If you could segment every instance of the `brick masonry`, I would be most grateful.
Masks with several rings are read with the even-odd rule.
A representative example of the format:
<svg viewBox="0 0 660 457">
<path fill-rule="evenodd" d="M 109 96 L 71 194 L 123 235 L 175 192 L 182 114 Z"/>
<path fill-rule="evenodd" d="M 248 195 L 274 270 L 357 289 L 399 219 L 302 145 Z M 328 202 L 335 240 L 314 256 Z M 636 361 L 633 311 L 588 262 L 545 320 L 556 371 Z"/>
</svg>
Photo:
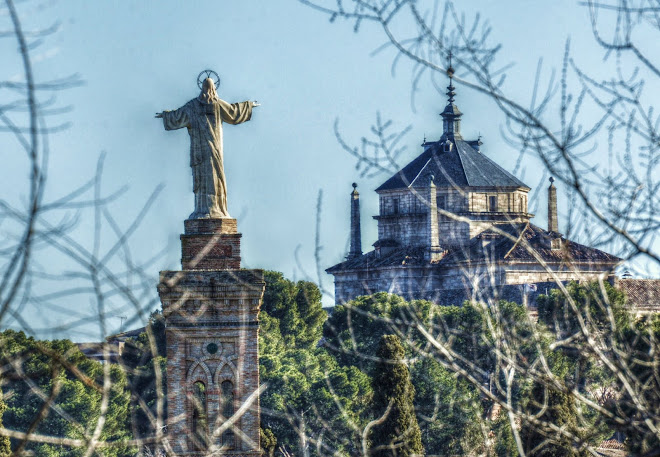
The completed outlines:
<svg viewBox="0 0 660 457">
<path fill-rule="evenodd" d="M 183 271 L 161 271 L 158 288 L 166 324 L 167 352 L 168 422 L 168 436 L 175 456 L 217 455 L 242 456 L 260 456 L 260 415 L 258 391 L 259 385 L 258 336 L 259 327 L 258 318 L 265 285 L 262 270 L 240 270 L 240 237 L 234 219 L 202 219 L 185 221 L 185 234 L 181 236 Z M 206 405 L 209 427 L 208 447 L 204 451 L 193 438 L 192 420 L 193 406 L 192 399 L 193 385 L 201 381 L 206 387 Z M 233 426 L 234 435 L 229 444 L 222 445 L 222 434 L 216 431 L 224 424 L 221 385 L 225 380 L 233 384 L 234 410 L 247 406 Z"/>
<path fill-rule="evenodd" d="M 182 263 L 183 269 L 202 270 L 225 269 L 240 269 L 241 256 L 240 249 L 241 234 L 237 233 L 237 224 L 235 219 L 225 218 L 227 219 L 198 219 L 185 221 L 185 234 L 180 236 L 182 247 Z"/>
</svg>

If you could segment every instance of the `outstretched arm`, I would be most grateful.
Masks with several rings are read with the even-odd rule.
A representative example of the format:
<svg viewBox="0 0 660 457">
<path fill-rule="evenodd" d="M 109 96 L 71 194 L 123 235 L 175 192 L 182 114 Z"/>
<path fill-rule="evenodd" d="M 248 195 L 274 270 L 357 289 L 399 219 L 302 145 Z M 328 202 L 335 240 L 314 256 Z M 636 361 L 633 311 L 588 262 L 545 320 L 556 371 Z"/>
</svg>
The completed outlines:
<svg viewBox="0 0 660 457">
<path fill-rule="evenodd" d="M 235 103 L 231 104 L 223 100 L 219 99 L 218 102 L 220 110 L 220 114 L 222 121 L 231 124 L 239 124 L 250 120 L 253 107 L 258 106 L 258 103 L 250 101 Z"/>
<path fill-rule="evenodd" d="M 156 113 L 155 118 L 162 118 L 165 130 L 173 130 L 191 126 L 190 125 L 190 119 L 188 115 L 187 110 L 183 107 L 173 111 L 164 111 L 160 113 Z"/>
</svg>

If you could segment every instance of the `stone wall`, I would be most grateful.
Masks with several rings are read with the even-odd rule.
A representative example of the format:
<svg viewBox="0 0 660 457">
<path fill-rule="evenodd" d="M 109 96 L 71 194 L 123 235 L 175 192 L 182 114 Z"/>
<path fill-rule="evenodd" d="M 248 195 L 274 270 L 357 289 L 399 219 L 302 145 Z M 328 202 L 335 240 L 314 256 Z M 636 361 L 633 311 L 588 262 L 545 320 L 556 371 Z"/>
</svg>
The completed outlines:
<svg viewBox="0 0 660 457">
<path fill-rule="evenodd" d="M 444 247 L 464 245 L 480 233 L 496 224 L 505 223 L 524 223 L 529 221 L 531 215 L 527 214 L 527 191 L 519 190 L 503 192 L 494 188 L 490 191 L 466 193 L 458 189 L 446 188 L 438 188 L 436 193 L 437 197 L 439 233 L 439 244 Z M 429 212 L 428 189 L 423 188 L 385 190 L 379 193 L 380 213 L 374 217 L 378 222 L 378 240 L 394 240 L 401 246 L 430 246 L 427 220 Z M 488 200 L 491 195 L 497 198 L 497 211 L 489 211 Z M 460 220 L 466 218 L 471 220 L 469 222 Z"/>
<path fill-rule="evenodd" d="M 347 302 L 361 295 L 368 295 L 383 291 L 396 294 L 408 299 L 414 299 L 421 298 L 425 292 L 432 290 L 437 287 L 433 269 L 429 267 L 412 267 L 399 266 L 395 267 L 380 268 L 376 270 L 362 270 L 343 273 L 335 273 L 335 303 L 339 304 Z"/>
<path fill-rule="evenodd" d="M 543 266 L 532 263 L 516 263 L 506 262 L 499 264 L 472 262 L 448 268 L 431 265 L 423 266 L 399 266 L 335 273 L 335 284 L 336 304 L 348 301 L 358 296 L 383 291 L 397 294 L 409 299 L 429 298 L 429 293 L 446 290 L 452 291 L 461 290 L 472 291 L 476 289 L 488 290 L 493 287 L 514 286 L 529 284 L 543 284 L 554 283 L 554 279 Z M 594 281 L 603 276 L 603 271 L 607 271 L 607 265 L 590 265 L 584 270 L 566 270 L 560 265 L 550 265 L 559 281 Z"/>
<path fill-rule="evenodd" d="M 496 197 L 497 204 L 495 212 L 528 213 L 527 191 L 521 190 L 503 192 L 498 189 L 494 188 L 491 190 L 487 190 L 469 193 L 469 212 L 492 212 L 489 203 L 489 197 Z"/>
<path fill-rule="evenodd" d="M 600 264 L 591 264 L 581 265 L 578 267 L 570 268 L 566 265 L 556 264 L 541 265 L 535 262 L 506 265 L 504 284 L 520 284 L 531 283 L 552 282 L 556 280 L 563 281 L 596 281 L 604 275 L 607 277 L 611 275 L 608 265 Z M 552 269 L 552 274 L 549 270 L 547 269 Z"/>
</svg>

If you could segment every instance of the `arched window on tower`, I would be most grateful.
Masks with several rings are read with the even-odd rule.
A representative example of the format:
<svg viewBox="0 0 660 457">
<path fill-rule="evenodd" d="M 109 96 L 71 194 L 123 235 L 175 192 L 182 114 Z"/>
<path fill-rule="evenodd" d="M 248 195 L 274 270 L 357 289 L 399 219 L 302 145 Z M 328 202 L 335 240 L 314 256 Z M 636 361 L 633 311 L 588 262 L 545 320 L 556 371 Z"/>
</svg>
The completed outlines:
<svg viewBox="0 0 660 457">
<path fill-rule="evenodd" d="M 226 420 L 232 417 L 235 411 L 234 406 L 234 387 L 232 382 L 226 380 L 221 383 L 222 399 L 222 414 Z M 222 447 L 233 448 L 235 439 L 234 437 L 233 426 L 223 432 L 222 437 Z"/>
<path fill-rule="evenodd" d="M 192 430 L 194 446 L 197 450 L 206 450 L 208 447 L 208 421 L 207 398 L 206 386 L 202 381 L 198 381 L 193 384 L 192 395 Z"/>
</svg>

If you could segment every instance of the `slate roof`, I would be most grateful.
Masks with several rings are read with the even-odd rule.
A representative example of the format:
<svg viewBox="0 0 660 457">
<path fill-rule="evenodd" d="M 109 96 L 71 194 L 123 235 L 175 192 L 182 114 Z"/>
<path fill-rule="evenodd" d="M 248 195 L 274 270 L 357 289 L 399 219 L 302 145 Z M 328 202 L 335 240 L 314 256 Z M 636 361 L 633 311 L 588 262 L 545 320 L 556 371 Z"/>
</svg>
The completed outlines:
<svg viewBox="0 0 660 457">
<path fill-rule="evenodd" d="M 530 190 L 528 186 L 483 154 L 474 149 L 468 142 L 456 139 L 450 152 L 444 152 L 442 147 L 443 143 L 439 142 L 431 143 L 423 153 L 386 181 L 376 191 L 406 188 L 410 185 L 422 187 L 428 186 L 429 175 L 434 175 L 435 185 L 439 187 L 463 187 L 467 186 L 484 187 L 522 187 Z"/>
<path fill-rule="evenodd" d="M 328 273 L 333 274 L 337 272 L 356 269 L 365 269 L 386 267 L 404 265 L 423 266 L 428 264 L 424 257 L 425 251 L 425 247 L 398 247 L 389 252 L 378 255 L 376 251 L 371 251 L 359 257 L 347 260 L 331 267 L 325 270 Z"/>
<path fill-rule="evenodd" d="M 545 263 L 607 263 L 614 265 L 622 259 L 602 251 L 562 238 L 562 249 L 550 249 L 549 240 L 561 236 L 549 232 L 530 223 L 519 223 L 515 224 L 498 224 L 498 229 L 511 236 L 505 236 L 491 229 L 485 231 L 470 242 L 467 246 L 450 249 L 444 257 L 435 263 L 438 268 L 452 267 L 459 263 L 467 261 L 476 262 L 484 261 L 513 262 L 537 261 L 525 244 L 529 245 Z M 333 274 L 337 272 L 402 265 L 424 266 L 430 264 L 424 257 L 425 247 L 397 247 L 390 252 L 379 255 L 374 250 L 359 257 L 342 262 L 327 269 L 328 273 Z M 493 237 L 492 241 L 484 248 L 481 237 Z M 660 297 L 660 280 L 658 286 L 656 297 Z"/>
<path fill-rule="evenodd" d="M 550 244 L 551 240 L 560 236 L 559 234 L 551 233 L 531 223 L 517 223 L 515 224 L 498 224 L 497 228 L 510 236 L 498 235 L 497 230 L 489 229 L 483 232 L 470 242 L 468 246 L 452 251 L 439 262 L 444 265 L 465 261 L 499 260 L 522 261 L 537 261 L 529 248 L 537 253 L 544 262 L 555 263 L 561 262 L 594 263 L 618 263 L 621 259 L 598 249 L 590 247 L 562 238 L 562 247 L 558 249 L 551 249 Z M 483 247 L 480 237 L 491 237 L 495 238 L 487 246 Z"/>
</svg>

